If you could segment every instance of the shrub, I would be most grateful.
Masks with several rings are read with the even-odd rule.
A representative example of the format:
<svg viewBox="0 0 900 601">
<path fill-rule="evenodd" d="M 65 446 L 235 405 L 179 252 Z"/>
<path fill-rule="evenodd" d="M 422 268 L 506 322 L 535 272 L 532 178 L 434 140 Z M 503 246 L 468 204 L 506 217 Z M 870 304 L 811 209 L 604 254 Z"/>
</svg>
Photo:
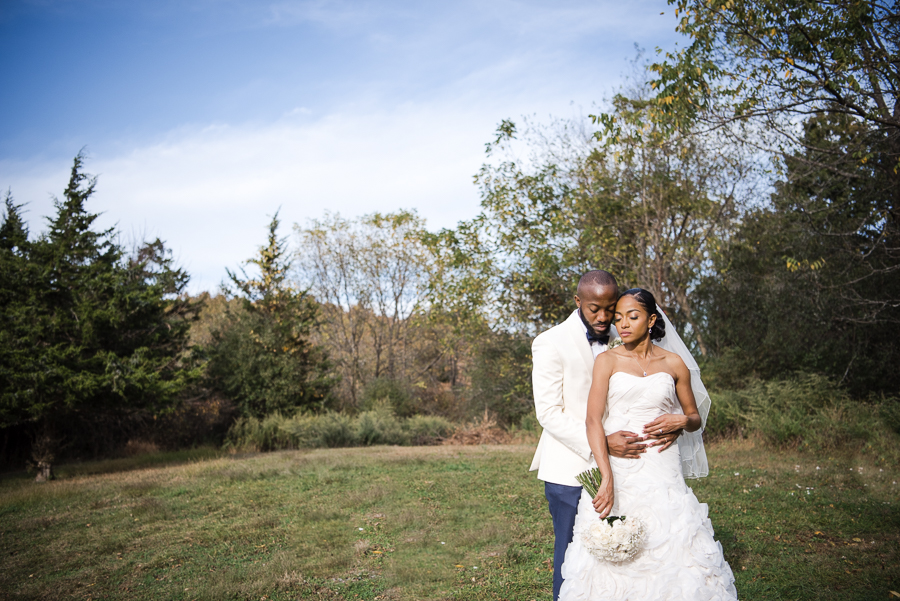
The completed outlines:
<svg viewBox="0 0 900 601">
<path fill-rule="evenodd" d="M 361 408 L 366 411 L 373 411 L 388 406 L 397 416 L 408 417 L 416 413 L 416 403 L 403 383 L 387 378 L 377 378 L 368 384 L 363 392 Z"/>
<path fill-rule="evenodd" d="M 880 403 L 867 403 L 851 399 L 844 390 L 823 376 L 808 374 L 800 374 L 791 378 L 766 381 L 753 381 L 745 389 L 721 391 L 712 394 L 713 401 L 706 427 L 706 438 L 757 436 L 770 444 L 783 447 L 799 447 L 814 450 L 836 449 L 842 447 L 893 446 L 897 443 L 882 445 L 896 431 L 900 410 L 895 399 L 882 399 Z"/>
<path fill-rule="evenodd" d="M 438 444 L 453 432 L 454 426 L 451 422 L 441 417 L 433 416 L 420 416 L 414 416 L 405 421 L 404 426 L 406 430 L 409 444 L 416 445 L 431 445 Z"/>
<path fill-rule="evenodd" d="M 879 405 L 879 417 L 886 427 L 895 433 L 900 434 L 900 399 L 882 399 Z"/>
<path fill-rule="evenodd" d="M 408 439 L 399 421 L 392 412 L 382 409 L 381 410 L 367 411 L 360 414 L 356 419 L 356 433 L 357 443 L 364 446 L 381 444 L 394 445 L 407 444 Z"/>
<path fill-rule="evenodd" d="M 518 424 L 513 424 L 507 427 L 506 431 L 509 436 L 508 442 L 518 444 L 522 444 L 526 445 L 539 443 L 543 430 L 534 413 L 523 415 Z"/>
<path fill-rule="evenodd" d="M 260 419 L 255 417 L 242 417 L 237 419 L 228 432 L 224 447 L 245 450 L 268 451 L 282 449 L 298 448 L 297 439 L 288 431 L 283 428 L 286 418 L 281 414 L 277 412 Z"/>
<path fill-rule="evenodd" d="M 437 444 L 444 440 L 454 429 L 454 425 L 444 418 L 429 416 L 414 416 L 410 418 L 397 418 L 387 408 L 364 412 L 355 418 L 335 411 L 316 415 L 300 414 L 289 418 L 276 413 L 262 419 L 250 417 L 238 419 L 228 433 L 225 446 L 229 448 L 262 451 L 303 448 L 334 448 L 383 444 L 390 445 L 416 445 Z"/>
<path fill-rule="evenodd" d="M 300 415 L 284 423 L 281 428 L 291 434 L 295 439 L 300 447 L 315 448 L 330 448 L 356 446 L 357 439 L 353 419 L 345 414 L 330 411 L 319 415 Z"/>
<path fill-rule="evenodd" d="M 535 413 L 531 412 L 524 415 L 520 420 L 518 425 L 518 429 L 525 432 L 533 433 L 539 436 L 542 433 L 543 429 L 540 424 Z"/>
<path fill-rule="evenodd" d="M 725 390 L 711 395 L 712 403 L 706 424 L 704 434 L 707 439 L 728 438 L 736 437 L 741 438 L 745 435 L 749 414 L 749 396 L 742 391 Z"/>
<path fill-rule="evenodd" d="M 791 379 L 757 382 L 747 389 L 751 425 L 766 439 L 778 445 L 794 446 L 820 433 L 811 430 L 812 421 L 821 421 L 821 412 L 829 406 L 844 400 L 844 393 L 823 377 L 812 375 L 803 375 Z"/>
</svg>

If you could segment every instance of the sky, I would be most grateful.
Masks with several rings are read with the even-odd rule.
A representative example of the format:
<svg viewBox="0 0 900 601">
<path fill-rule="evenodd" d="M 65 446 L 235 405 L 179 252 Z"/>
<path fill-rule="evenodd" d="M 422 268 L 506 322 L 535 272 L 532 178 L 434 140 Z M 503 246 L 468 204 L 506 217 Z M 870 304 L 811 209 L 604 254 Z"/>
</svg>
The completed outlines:
<svg viewBox="0 0 900 601">
<path fill-rule="evenodd" d="M 4 0 L 0 7 L 0 186 L 23 204 L 33 237 L 43 231 L 55 196 L 62 196 L 75 155 L 83 149 L 87 157 L 85 172 L 98 176 L 97 190 L 87 209 L 102 214 L 97 226 L 118 228 L 125 240 L 160 237 L 192 276 L 190 291 L 217 290 L 227 268 L 236 268 L 262 245 L 271 216 L 280 209 L 283 233 L 330 210 L 347 217 L 414 208 L 432 230 L 451 227 L 478 214 L 481 199 L 472 178 L 485 161 L 484 148 L 502 119 L 585 118 L 616 91 L 641 46 L 652 59 L 656 48 L 672 49 L 678 41 L 674 11 L 664 0 L 597 1 L 412 1 L 72 0 Z"/>
</svg>

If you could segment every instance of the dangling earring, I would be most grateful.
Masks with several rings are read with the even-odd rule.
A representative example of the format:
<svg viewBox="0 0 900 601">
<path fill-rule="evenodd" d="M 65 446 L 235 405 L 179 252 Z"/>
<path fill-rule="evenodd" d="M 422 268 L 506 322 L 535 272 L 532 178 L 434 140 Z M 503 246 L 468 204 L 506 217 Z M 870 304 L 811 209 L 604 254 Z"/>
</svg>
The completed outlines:
<svg viewBox="0 0 900 601">
<path fill-rule="evenodd" d="M 651 325 L 648 329 L 648 336 L 652 335 L 652 327 Z"/>
</svg>

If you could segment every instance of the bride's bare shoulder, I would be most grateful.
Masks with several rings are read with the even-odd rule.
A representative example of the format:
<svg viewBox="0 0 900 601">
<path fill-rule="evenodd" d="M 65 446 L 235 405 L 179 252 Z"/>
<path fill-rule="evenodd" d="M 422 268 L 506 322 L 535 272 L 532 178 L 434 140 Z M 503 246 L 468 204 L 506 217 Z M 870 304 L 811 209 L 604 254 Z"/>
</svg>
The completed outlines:
<svg viewBox="0 0 900 601">
<path fill-rule="evenodd" d="M 624 346 L 618 346 L 608 350 L 600 354 L 598 357 L 607 357 L 607 360 L 614 362 L 627 357 L 627 352 L 624 348 Z"/>
<path fill-rule="evenodd" d="M 666 364 L 670 368 L 676 373 L 683 371 L 681 370 L 687 371 L 687 367 L 682 358 L 678 354 L 668 350 L 656 347 L 655 351 L 662 353 L 662 357 Z"/>
<path fill-rule="evenodd" d="M 672 357 L 676 357 L 680 359 L 677 354 L 671 351 L 665 349 L 659 346 L 654 345 L 653 350 L 653 354 L 659 353 L 664 359 L 668 360 Z"/>
<path fill-rule="evenodd" d="M 595 359 L 594 364 L 594 369 L 595 373 L 599 372 L 610 372 L 614 370 L 617 362 L 622 355 L 619 351 L 619 347 L 600 353 Z"/>
</svg>

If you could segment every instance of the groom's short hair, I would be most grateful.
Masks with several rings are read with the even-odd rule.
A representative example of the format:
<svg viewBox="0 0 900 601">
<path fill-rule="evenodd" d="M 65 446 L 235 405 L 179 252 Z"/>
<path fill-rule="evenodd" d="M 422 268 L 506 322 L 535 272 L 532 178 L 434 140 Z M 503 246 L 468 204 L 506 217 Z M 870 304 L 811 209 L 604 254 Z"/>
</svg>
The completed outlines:
<svg viewBox="0 0 900 601">
<path fill-rule="evenodd" d="M 587 287 L 607 287 L 611 286 L 618 289 L 618 285 L 614 276 L 605 270 L 591 270 L 582 275 L 578 283 L 577 290 L 580 291 Z"/>
</svg>

